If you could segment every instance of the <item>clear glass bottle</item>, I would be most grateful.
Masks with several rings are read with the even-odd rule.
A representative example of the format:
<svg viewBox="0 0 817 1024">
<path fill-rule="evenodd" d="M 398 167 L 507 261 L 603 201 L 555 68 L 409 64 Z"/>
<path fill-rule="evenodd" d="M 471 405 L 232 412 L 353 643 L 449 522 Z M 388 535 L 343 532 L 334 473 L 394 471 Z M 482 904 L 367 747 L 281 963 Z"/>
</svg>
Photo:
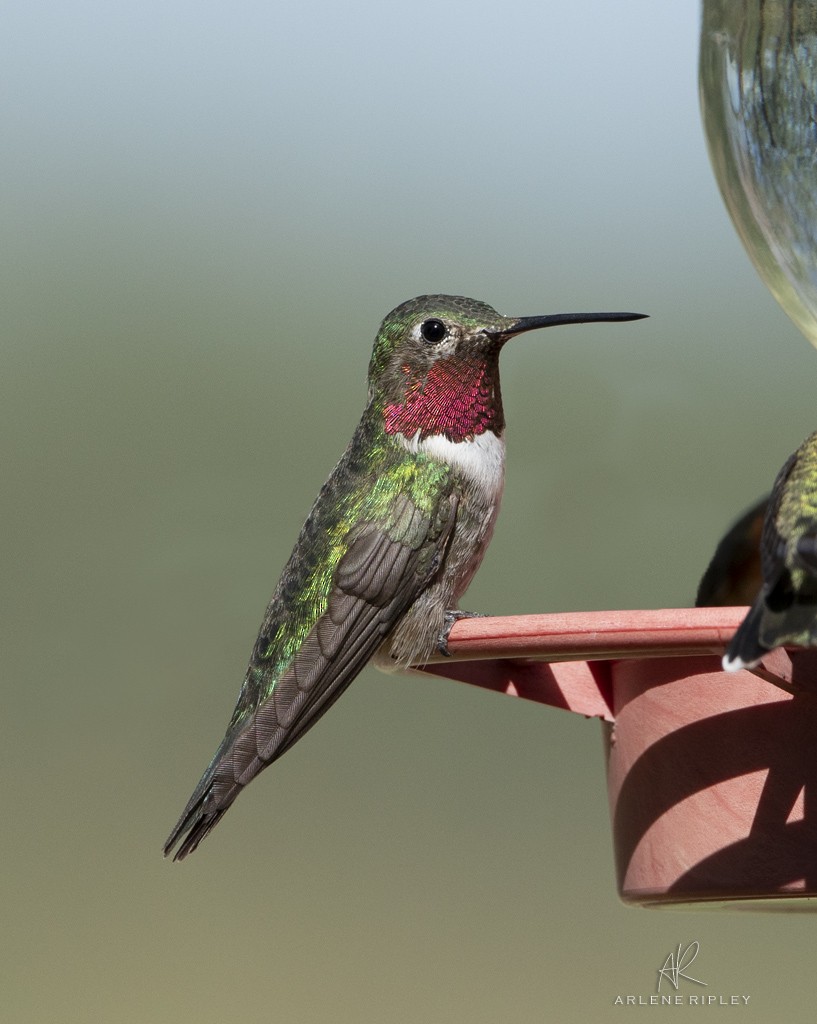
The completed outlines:
<svg viewBox="0 0 817 1024">
<path fill-rule="evenodd" d="M 721 193 L 742 240 L 756 268 L 780 304 L 813 345 L 817 346 L 817 3 L 813 0 L 703 0 L 699 78 L 703 119 L 709 151 Z"/>
</svg>

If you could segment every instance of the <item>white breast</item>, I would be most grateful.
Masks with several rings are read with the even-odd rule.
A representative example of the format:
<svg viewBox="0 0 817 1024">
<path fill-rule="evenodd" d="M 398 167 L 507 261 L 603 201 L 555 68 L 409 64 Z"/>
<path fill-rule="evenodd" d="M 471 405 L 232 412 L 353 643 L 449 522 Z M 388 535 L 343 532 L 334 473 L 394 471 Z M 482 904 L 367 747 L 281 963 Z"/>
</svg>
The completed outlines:
<svg viewBox="0 0 817 1024">
<path fill-rule="evenodd" d="M 475 436 L 472 440 L 454 442 L 442 435 L 432 435 L 420 441 L 418 431 L 411 439 L 398 435 L 410 452 L 422 452 L 435 459 L 453 467 L 467 476 L 472 484 L 480 489 L 488 503 L 496 502 L 500 499 L 504 485 L 505 440 L 489 430 Z"/>
</svg>

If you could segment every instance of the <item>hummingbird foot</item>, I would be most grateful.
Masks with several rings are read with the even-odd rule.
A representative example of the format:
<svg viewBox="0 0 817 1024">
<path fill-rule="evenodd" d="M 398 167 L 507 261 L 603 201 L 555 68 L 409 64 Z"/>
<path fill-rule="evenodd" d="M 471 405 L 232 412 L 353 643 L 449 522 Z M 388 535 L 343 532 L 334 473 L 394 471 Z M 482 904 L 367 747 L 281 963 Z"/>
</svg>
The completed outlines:
<svg viewBox="0 0 817 1024">
<path fill-rule="evenodd" d="M 484 613 L 477 613 L 458 610 L 447 610 L 444 615 L 444 623 L 443 628 L 438 637 L 437 645 L 439 653 L 446 657 L 452 657 L 448 647 L 448 641 L 451 629 L 456 621 L 466 618 L 486 617 Z"/>
</svg>

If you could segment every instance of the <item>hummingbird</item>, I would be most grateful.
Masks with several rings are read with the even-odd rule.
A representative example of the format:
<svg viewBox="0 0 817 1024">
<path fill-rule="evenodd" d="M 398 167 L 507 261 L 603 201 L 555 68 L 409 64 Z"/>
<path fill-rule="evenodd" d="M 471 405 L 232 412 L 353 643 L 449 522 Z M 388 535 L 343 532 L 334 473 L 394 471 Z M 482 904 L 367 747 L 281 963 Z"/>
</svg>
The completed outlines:
<svg viewBox="0 0 817 1024">
<path fill-rule="evenodd" d="M 447 639 L 454 620 L 468 615 L 457 604 L 479 566 L 493 532 L 504 485 L 505 440 L 498 360 L 505 342 L 521 333 L 557 325 L 642 319 L 643 314 L 620 312 L 507 317 L 482 302 L 460 296 L 424 295 L 403 303 L 385 317 L 377 334 L 368 372 L 368 398 L 361 420 L 345 452 L 317 496 L 267 608 L 226 734 L 164 846 L 178 861 L 194 851 L 254 777 L 293 746 L 333 704 L 370 660 L 387 671 L 423 663 L 436 652 L 447 654 Z"/>
<path fill-rule="evenodd" d="M 755 667 L 765 654 L 778 647 L 786 645 L 807 647 L 817 645 L 817 432 L 808 437 L 786 462 L 776 478 L 765 515 L 760 541 L 762 585 L 749 612 L 734 635 L 722 662 L 725 672 Z"/>
</svg>

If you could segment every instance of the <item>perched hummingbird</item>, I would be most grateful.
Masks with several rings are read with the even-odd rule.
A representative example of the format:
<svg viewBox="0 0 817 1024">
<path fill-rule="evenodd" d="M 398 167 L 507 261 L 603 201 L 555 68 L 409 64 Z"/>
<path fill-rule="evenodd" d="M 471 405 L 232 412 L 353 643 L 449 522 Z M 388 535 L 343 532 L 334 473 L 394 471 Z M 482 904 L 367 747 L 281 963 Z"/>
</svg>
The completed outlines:
<svg viewBox="0 0 817 1024">
<path fill-rule="evenodd" d="M 460 613 L 456 604 L 476 572 L 491 537 L 503 490 L 505 442 L 497 358 L 505 342 L 521 332 L 563 324 L 641 319 L 642 313 L 599 313 L 506 318 L 482 302 L 462 297 L 431 295 L 406 301 L 386 317 L 377 334 L 368 374 L 368 402 L 349 446 L 318 495 L 266 611 L 226 735 L 163 848 L 167 856 L 179 842 L 175 860 L 190 854 L 221 818 L 240 792 L 263 769 L 290 748 L 328 709 L 374 655 L 380 667 L 397 668 L 423 662 L 437 650 L 447 653 L 447 634 Z"/>
<path fill-rule="evenodd" d="M 784 645 L 803 646 L 817 645 L 817 432 L 806 439 L 780 470 L 771 494 L 762 529 L 760 548 L 763 583 L 752 607 L 736 632 L 723 659 L 723 669 L 730 672 L 753 667 L 771 650 Z"/>
</svg>

